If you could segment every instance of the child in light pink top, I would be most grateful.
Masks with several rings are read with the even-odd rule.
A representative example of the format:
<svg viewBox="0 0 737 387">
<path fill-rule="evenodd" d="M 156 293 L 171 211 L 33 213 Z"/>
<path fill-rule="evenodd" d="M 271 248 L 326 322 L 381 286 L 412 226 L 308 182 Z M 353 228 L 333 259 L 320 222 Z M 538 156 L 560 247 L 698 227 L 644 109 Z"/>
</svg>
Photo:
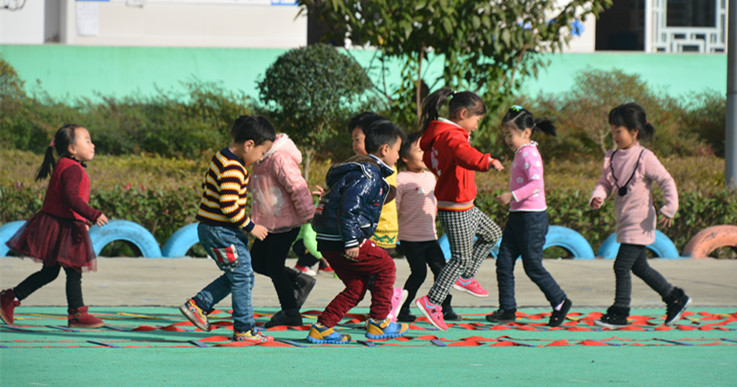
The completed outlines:
<svg viewBox="0 0 737 387">
<path fill-rule="evenodd" d="M 542 160 L 536 143 L 530 139 L 534 131 L 541 131 L 549 135 L 556 135 L 555 127 L 550 120 L 543 118 L 534 119 L 532 113 L 520 106 L 515 105 L 510 108 L 502 121 L 505 142 L 515 154 L 510 176 L 510 192 L 503 193 L 496 199 L 503 205 L 510 204 L 510 214 L 503 233 L 501 245 L 496 261 L 496 270 L 499 293 L 499 309 L 486 316 L 487 321 L 495 323 L 506 323 L 516 320 L 516 310 L 514 269 L 517 259 L 520 255 L 526 274 L 541 290 L 553 309 L 548 324 L 552 328 L 562 324 L 572 304 L 564 292 L 543 265 L 543 250 L 548 229 L 548 218 L 545 198 Z"/>
<path fill-rule="evenodd" d="M 403 143 L 400 149 L 400 159 L 407 170 L 400 172 L 397 176 L 397 194 L 395 198 L 398 212 L 399 231 L 398 236 L 400 242 L 399 247 L 406 257 L 411 269 L 411 273 L 404 284 L 404 288 L 407 292 L 407 298 L 398 313 L 397 320 L 404 322 L 413 322 L 417 318 L 410 313 L 410 306 L 427 275 L 427 265 L 436 277 L 446 263 L 446 260 L 438 242 L 435 222 L 437 213 L 437 199 L 434 194 L 436 180 L 433 174 L 428 171 L 422 159 L 423 153 L 419 145 L 421 133 L 417 132 L 409 135 L 407 141 Z M 452 297 L 449 293 L 442 303 L 444 320 L 460 320 L 459 316 L 454 312 L 450 304 Z"/>
<path fill-rule="evenodd" d="M 691 300 L 682 289 L 673 286 L 658 272 L 648 265 L 645 246 L 655 241 L 656 214 L 652 196 L 652 182 L 657 182 L 663 192 L 665 203 L 660 210 L 661 215 L 659 225 L 669 227 L 678 207 L 678 196 L 674 180 L 653 153 L 639 144 L 640 139 L 649 140 L 654 134 L 654 127 L 647 121 L 645 112 L 638 104 L 630 103 L 616 107 L 610 112 L 609 119 L 617 149 L 605 155 L 602 175 L 591 196 L 589 203 L 592 209 L 599 209 L 606 198 L 613 194 L 617 223 L 617 240 L 621 245 L 614 263 L 616 286 L 614 303 L 595 324 L 607 328 L 614 329 L 626 326 L 630 309 L 631 289 L 630 271 L 642 279 L 654 290 L 660 294 L 667 307 L 665 325 L 671 325 L 678 321 Z"/>
</svg>

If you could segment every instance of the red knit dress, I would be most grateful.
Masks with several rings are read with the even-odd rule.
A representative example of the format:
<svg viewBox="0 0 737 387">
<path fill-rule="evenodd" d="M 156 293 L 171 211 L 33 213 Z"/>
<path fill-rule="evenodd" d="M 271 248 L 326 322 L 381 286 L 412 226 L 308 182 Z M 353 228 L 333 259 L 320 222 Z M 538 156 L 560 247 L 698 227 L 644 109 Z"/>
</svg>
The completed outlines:
<svg viewBox="0 0 737 387">
<path fill-rule="evenodd" d="M 96 270 L 96 258 L 87 228 L 88 222 L 94 222 L 103 212 L 88 206 L 90 191 L 90 181 L 81 163 L 68 157 L 62 157 L 53 169 L 41 211 L 33 215 L 15 235 L 6 243 L 8 247 L 51 267 L 56 264 L 78 270 Z"/>
</svg>

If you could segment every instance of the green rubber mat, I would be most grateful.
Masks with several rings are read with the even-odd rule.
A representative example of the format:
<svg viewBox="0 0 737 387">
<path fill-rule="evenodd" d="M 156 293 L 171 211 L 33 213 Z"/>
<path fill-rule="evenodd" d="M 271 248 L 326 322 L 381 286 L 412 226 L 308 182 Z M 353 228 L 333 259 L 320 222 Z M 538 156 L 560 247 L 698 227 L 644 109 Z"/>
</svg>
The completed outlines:
<svg viewBox="0 0 737 387">
<path fill-rule="evenodd" d="M 408 335 L 397 339 L 371 340 L 364 338 L 365 310 L 356 309 L 335 329 L 353 336 L 351 343 L 344 345 L 315 345 L 305 340 L 310 324 L 315 321 L 318 311 L 303 311 L 304 326 L 271 328 L 265 333 L 274 337 L 274 342 L 260 344 L 232 343 L 232 320 L 228 310 L 219 310 L 209 316 L 213 330 L 206 332 L 197 329 L 173 307 L 91 308 L 91 312 L 107 324 L 100 329 L 72 329 L 66 327 L 66 309 L 59 307 L 24 307 L 16 309 L 15 326 L 0 325 L 0 385 L 67 385 L 92 382 L 102 384 L 130 385 L 176 383 L 181 384 L 223 383 L 228 384 L 281 384 L 285 383 L 328 384 L 347 383 L 408 385 L 431 384 L 487 384 L 576 383 L 672 385 L 705 384 L 733 384 L 737 360 L 737 313 L 734 309 L 688 310 L 681 321 L 671 327 L 663 326 L 662 309 L 633 309 L 629 327 L 617 330 L 601 329 L 592 324 L 602 311 L 572 311 L 563 326 L 551 329 L 545 326 L 550 312 L 520 311 L 516 323 L 493 325 L 484 320 L 485 310 L 458 308 L 464 320 L 453 323 L 447 331 L 437 331 L 423 318 L 411 324 Z M 274 309 L 256 309 L 256 316 L 259 326 L 270 319 Z"/>
</svg>

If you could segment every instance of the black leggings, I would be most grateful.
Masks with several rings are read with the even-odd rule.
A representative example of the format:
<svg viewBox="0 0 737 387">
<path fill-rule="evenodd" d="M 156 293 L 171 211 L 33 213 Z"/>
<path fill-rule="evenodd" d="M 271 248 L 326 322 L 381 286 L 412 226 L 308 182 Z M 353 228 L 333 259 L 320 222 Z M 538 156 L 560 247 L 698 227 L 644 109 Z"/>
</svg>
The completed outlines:
<svg viewBox="0 0 737 387">
<path fill-rule="evenodd" d="M 41 270 L 29 276 L 17 286 L 13 290 L 16 296 L 19 300 L 23 300 L 40 288 L 56 279 L 62 267 L 58 264 L 51 266 L 44 265 Z M 66 274 L 66 293 L 68 308 L 75 309 L 84 306 L 81 287 L 81 283 L 82 273 L 71 268 L 63 267 Z"/>
<path fill-rule="evenodd" d="M 402 308 L 407 310 L 412 305 L 418 291 L 427 276 L 427 265 L 435 277 L 438 275 L 446 263 L 445 257 L 437 241 L 432 241 L 418 242 L 400 241 L 401 250 L 403 251 L 409 264 L 411 272 L 404 285 L 404 289 L 408 291 L 408 296 Z"/>
<path fill-rule="evenodd" d="M 296 309 L 297 307 L 294 290 L 294 283 L 297 274 L 293 271 L 285 267 L 285 262 L 290 248 L 299 233 L 299 228 L 295 228 L 287 232 L 281 233 L 271 233 L 262 241 L 256 239 L 250 250 L 253 270 L 257 273 L 270 277 L 278 295 L 279 301 L 282 309 Z"/>
<path fill-rule="evenodd" d="M 631 272 L 643 280 L 643 281 L 664 298 L 670 293 L 673 287 L 658 271 L 649 266 L 646 254 L 646 246 L 640 245 L 627 244 L 623 243 L 620 247 L 614 263 L 614 269 L 616 281 L 615 299 L 614 306 L 629 308 L 631 296 Z"/>
</svg>

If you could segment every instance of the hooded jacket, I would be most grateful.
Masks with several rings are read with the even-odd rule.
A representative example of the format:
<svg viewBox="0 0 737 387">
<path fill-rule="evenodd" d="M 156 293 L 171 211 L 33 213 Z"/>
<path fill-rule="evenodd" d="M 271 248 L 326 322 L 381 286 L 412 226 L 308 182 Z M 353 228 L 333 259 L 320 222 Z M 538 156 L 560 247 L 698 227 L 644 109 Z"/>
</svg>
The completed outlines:
<svg viewBox="0 0 737 387">
<path fill-rule="evenodd" d="M 423 160 L 425 164 L 437 177 L 435 195 L 439 202 L 437 207 L 441 210 L 445 209 L 442 202 L 446 202 L 472 205 L 477 193 L 477 188 L 475 182 L 475 170 L 482 171 L 488 171 L 493 160 L 490 154 L 481 153 L 470 145 L 470 134 L 456 123 L 443 119 L 432 121 L 428 126 L 420 141 L 420 148 L 424 151 Z M 457 206 L 453 210 L 460 210 Z"/>
<path fill-rule="evenodd" d="M 302 160 L 302 155 L 294 143 L 286 134 L 280 133 L 276 138 L 271 148 L 265 155 L 261 162 L 254 164 L 250 183 L 253 199 L 251 218 L 254 223 L 264 226 L 271 232 L 284 232 L 309 222 L 314 214 L 314 206 L 308 185 L 301 173 L 299 166 Z"/>
<path fill-rule="evenodd" d="M 318 204 L 312 224 L 317 236 L 318 241 L 328 242 L 332 247 L 341 244 L 343 249 L 358 247 L 362 240 L 370 238 L 377 226 L 383 205 L 389 193 L 389 185 L 385 179 L 395 171 L 374 156 L 352 156 L 346 162 L 332 166 L 325 177 L 328 188 Z"/>
</svg>

